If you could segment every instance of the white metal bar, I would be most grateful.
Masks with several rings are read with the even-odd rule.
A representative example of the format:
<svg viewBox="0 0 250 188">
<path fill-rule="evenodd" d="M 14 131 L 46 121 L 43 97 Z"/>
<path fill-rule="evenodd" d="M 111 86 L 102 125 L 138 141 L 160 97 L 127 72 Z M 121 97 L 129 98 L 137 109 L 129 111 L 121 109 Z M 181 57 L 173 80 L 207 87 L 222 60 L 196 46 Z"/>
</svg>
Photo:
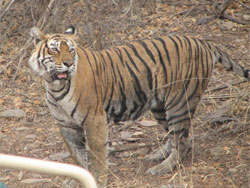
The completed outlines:
<svg viewBox="0 0 250 188">
<path fill-rule="evenodd" d="M 64 163 L 55 162 L 29 158 L 25 157 L 11 155 L 1 154 L 0 152 L 0 167 L 19 169 L 31 171 L 40 173 L 44 173 L 49 174 L 61 176 L 66 176 L 77 179 L 85 188 L 97 188 L 96 182 L 95 181 L 92 175 L 86 170 L 82 168 L 77 166 Z"/>
</svg>

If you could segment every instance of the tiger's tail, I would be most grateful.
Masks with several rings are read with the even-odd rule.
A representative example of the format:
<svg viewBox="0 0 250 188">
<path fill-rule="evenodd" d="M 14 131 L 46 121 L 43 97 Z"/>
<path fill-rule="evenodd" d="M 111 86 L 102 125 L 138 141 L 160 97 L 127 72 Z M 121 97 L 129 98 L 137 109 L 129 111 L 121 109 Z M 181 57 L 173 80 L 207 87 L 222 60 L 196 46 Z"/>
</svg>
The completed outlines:
<svg viewBox="0 0 250 188">
<path fill-rule="evenodd" d="M 238 63 L 232 60 L 227 53 L 222 51 L 217 47 L 215 47 L 215 52 L 214 50 L 215 55 L 217 58 L 217 62 L 221 63 L 224 67 L 225 65 L 226 70 L 232 71 L 236 73 L 238 75 L 242 77 L 244 77 L 250 80 L 250 70 L 242 66 Z"/>
</svg>

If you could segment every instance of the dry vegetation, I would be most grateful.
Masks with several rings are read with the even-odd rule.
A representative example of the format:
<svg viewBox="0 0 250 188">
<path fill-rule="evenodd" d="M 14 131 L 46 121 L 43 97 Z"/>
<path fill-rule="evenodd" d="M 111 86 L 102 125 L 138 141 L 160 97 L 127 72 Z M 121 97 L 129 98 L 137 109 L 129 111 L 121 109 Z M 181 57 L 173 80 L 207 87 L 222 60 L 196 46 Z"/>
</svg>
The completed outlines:
<svg viewBox="0 0 250 188">
<path fill-rule="evenodd" d="M 27 64 L 28 59 L 32 45 L 29 35 L 30 28 L 36 25 L 47 32 L 63 32 L 68 25 L 73 24 L 78 28 L 79 42 L 86 47 L 97 49 L 101 49 L 139 39 L 149 38 L 166 35 L 187 35 L 211 41 L 227 51 L 237 61 L 250 69 L 250 5 L 249 0 L 226 1 L 196 0 L 160 0 L 156 1 L 146 0 L 39 0 L 26 1 L 10 0 L 0 0 L 0 113 L 10 110 L 22 109 L 17 112 L 18 117 L 0 115 L 0 152 L 5 153 L 59 161 L 73 163 L 60 136 L 55 120 L 51 117 L 44 101 L 44 91 L 43 84 L 40 78 L 32 74 Z M 148 168 L 155 164 L 143 160 L 144 156 L 163 143 L 165 132 L 158 126 L 153 126 L 150 114 L 129 126 L 119 125 L 111 125 L 110 138 L 111 147 L 117 150 L 109 155 L 110 167 L 110 176 L 109 187 L 116 188 L 141 188 L 160 187 L 164 185 L 174 185 L 181 187 L 250 187 L 250 89 L 249 84 L 234 74 L 227 72 L 222 67 L 217 67 L 215 71 L 208 90 L 202 99 L 192 124 L 193 149 L 188 158 L 172 173 L 163 176 L 153 177 L 145 173 Z M 0 182 L 4 182 L 10 188 L 21 188 L 32 187 L 41 188 L 64 187 L 65 178 L 8 169 L 0 169 Z"/>
</svg>

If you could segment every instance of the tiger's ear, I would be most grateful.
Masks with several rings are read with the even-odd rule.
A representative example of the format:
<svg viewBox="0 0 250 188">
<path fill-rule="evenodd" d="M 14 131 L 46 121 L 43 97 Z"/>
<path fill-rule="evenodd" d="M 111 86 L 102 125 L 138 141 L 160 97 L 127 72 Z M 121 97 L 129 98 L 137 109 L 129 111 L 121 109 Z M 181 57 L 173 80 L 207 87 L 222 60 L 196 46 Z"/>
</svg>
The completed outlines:
<svg viewBox="0 0 250 188">
<path fill-rule="evenodd" d="M 66 30 L 64 33 L 64 34 L 75 35 L 77 34 L 76 28 L 72 25 L 70 25 Z"/>
<path fill-rule="evenodd" d="M 46 37 L 44 33 L 38 28 L 37 27 L 33 27 L 30 32 L 31 38 L 32 36 L 35 40 L 34 39 L 35 44 L 36 44 L 42 40 L 46 39 Z"/>
</svg>

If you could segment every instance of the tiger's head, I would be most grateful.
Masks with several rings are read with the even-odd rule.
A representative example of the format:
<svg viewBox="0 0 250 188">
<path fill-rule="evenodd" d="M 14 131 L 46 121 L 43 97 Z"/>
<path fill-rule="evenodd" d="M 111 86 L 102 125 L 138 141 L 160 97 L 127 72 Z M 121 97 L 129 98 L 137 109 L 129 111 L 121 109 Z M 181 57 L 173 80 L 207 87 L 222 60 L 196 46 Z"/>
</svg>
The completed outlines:
<svg viewBox="0 0 250 188">
<path fill-rule="evenodd" d="M 35 48 L 29 60 L 29 63 L 32 69 L 46 80 L 46 81 L 51 82 L 58 80 L 66 80 L 70 78 L 76 71 L 78 59 L 77 50 L 77 46 L 74 40 L 76 36 L 76 31 L 74 27 L 70 26 L 64 34 L 45 34 L 39 29 L 35 27 L 31 29 L 30 35 L 34 38 Z"/>
</svg>

